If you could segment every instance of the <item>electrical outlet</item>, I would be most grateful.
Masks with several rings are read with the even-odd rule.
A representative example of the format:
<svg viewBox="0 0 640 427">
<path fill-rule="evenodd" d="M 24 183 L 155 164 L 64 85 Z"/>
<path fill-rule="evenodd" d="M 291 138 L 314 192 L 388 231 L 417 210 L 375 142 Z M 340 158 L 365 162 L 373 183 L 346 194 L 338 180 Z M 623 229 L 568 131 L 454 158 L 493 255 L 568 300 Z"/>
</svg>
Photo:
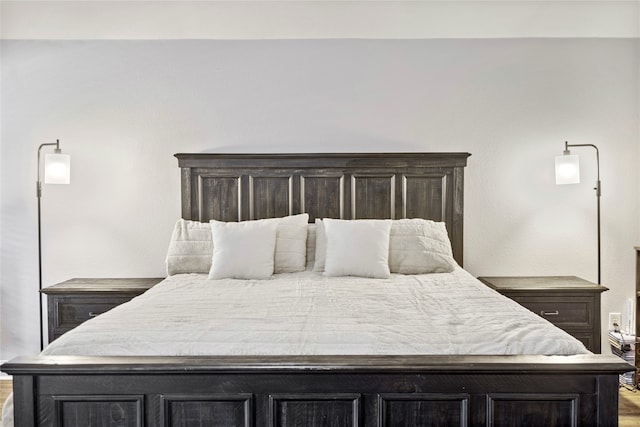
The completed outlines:
<svg viewBox="0 0 640 427">
<path fill-rule="evenodd" d="M 619 313 L 609 313 L 609 330 L 620 331 L 621 329 L 621 314 Z"/>
</svg>

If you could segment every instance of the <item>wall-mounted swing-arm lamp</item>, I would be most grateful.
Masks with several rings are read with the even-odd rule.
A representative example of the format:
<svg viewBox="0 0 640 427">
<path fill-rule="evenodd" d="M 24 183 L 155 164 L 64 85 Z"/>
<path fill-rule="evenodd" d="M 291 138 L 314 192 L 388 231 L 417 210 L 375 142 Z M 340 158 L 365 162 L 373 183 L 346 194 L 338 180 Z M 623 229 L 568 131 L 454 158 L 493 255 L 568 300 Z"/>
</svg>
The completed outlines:
<svg viewBox="0 0 640 427">
<path fill-rule="evenodd" d="M 41 289 L 42 291 L 42 261 L 41 238 L 41 207 L 42 185 L 40 174 L 41 166 L 41 151 L 44 146 L 55 146 L 54 154 L 45 154 L 45 163 L 44 167 L 45 173 L 44 182 L 47 184 L 70 184 L 70 156 L 62 153 L 60 148 L 59 139 L 55 143 L 44 143 L 39 146 L 37 154 L 37 205 L 38 227 L 38 258 L 39 280 L 38 296 L 39 300 L 39 318 L 40 340 L 40 350 L 44 348 L 43 318 L 42 311 L 43 311 Z"/>
<path fill-rule="evenodd" d="M 556 184 L 571 184 L 580 183 L 579 162 L 579 156 L 570 154 L 569 147 L 593 147 L 596 151 L 597 175 L 597 180 L 594 189 L 596 191 L 597 203 L 597 283 L 601 285 L 601 231 L 600 208 L 601 188 L 599 158 L 599 151 L 597 146 L 592 144 L 569 144 L 565 141 L 565 149 L 562 156 L 555 157 L 556 180 Z"/>
</svg>

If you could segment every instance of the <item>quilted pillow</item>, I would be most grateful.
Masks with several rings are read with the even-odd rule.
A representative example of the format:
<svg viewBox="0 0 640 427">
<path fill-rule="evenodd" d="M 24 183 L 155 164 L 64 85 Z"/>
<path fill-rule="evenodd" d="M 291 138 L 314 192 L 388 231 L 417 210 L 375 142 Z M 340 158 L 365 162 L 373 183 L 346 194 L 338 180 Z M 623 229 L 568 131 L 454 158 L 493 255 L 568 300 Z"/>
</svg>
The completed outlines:
<svg viewBox="0 0 640 427">
<path fill-rule="evenodd" d="M 279 218 L 259 220 L 268 222 L 273 221 L 277 223 L 274 273 L 286 273 L 302 271 L 306 268 L 306 248 L 309 215 L 305 213 Z"/>
<path fill-rule="evenodd" d="M 314 266 L 315 262 L 316 242 L 316 232 L 317 228 L 316 224 L 308 224 L 307 227 L 306 257 L 306 268 L 312 270 Z"/>
<path fill-rule="evenodd" d="M 167 274 L 171 275 L 185 273 L 206 273 L 210 272 L 214 245 L 212 237 L 210 224 L 181 219 L 176 222 L 171 239 L 166 260 Z M 303 271 L 306 265 L 306 249 L 308 213 L 278 218 L 265 219 L 257 221 L 270 221 L 277 222 L 276 247 L 274 257 L 274 273 L 279 273 Z"/>
<path fill-rule="evenodd" d="M 403 274 L 445 273 L 454 271 L 457 264 L 453 257 L 451 245 L 444 222 L 438 222 L 422 219 L 403 219 L 393 221 L 390 234 L 389 253 L 389 265 L 391 272 Z"/>
<path fill-rule="evenodd" d="M 169 245 L 166 261 L 167 275 L 171 275 L 185 273 L 208 273 L 211 266 L 211 260 L 213 252 L 213 243 L 211 235 L 211 229 L 209 224 L 189 220 L 179 219 L 175 224 Z"/>
<path fill-rule="evenodd" d="M 316 231 L 316 241 L 315 250 L 314 254 L 315 258 L 313 269 L 314 272 L 323 272 L 325 268 L 326 252 L 326 238 L 323 220 L 321 219 L 315 219 Z"/>
</svg>

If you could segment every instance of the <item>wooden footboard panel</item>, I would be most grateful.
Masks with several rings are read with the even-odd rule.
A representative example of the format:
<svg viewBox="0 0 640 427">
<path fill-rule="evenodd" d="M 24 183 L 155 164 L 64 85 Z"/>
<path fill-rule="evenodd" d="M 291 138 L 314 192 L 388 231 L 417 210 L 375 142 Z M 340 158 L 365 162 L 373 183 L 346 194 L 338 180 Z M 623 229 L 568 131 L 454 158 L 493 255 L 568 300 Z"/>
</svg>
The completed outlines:
<svg viewBox="0 0 640 427">
<path fill-rule="evenodd" d="M 386 426 L 612 426 L 617 425 L 618 375 L 634 367 L 612 356 L 589 355 L 562 357 L 529 356 L 409 357 L 390 356 L 372 357 L 188 357 L 39 357 L 14 359 L 1 367 L 14 377 L 15 426 L 196 426 Z"/>
</svg>

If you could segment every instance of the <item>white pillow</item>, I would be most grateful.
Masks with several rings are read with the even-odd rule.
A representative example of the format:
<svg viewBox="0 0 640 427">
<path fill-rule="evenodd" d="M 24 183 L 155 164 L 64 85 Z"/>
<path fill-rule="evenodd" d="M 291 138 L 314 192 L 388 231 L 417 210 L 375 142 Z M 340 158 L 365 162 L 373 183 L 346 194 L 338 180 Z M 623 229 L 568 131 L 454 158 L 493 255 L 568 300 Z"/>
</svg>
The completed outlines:
<svg viewBox="0 0 640 427">
<path fill-rule="evenodd" d="M 389 268 L 392 273 L 409 274 L 444 273 L 452 272 L 458 264 L 454 261 L 450 242 L 444 222 L 438 222 L 422 219 L 402 219 L 393 221 L 390 234 Z"/>
<path fill-rule="evenodd" d="M 349 220 L 323 219 L 326 239 L 325 276 L 356 276 L 376 278 L 390 278 L 390 273 L 388 261 L 389 251 L 389 239 L 392 220 Z"/>
<path fill-rule="evenodd" d="M 170 241 L 166 259 L 166 263 L 167 275 L 171 275 L 185 273 L 208 273 L 211 266 L 211 260 L 213 252 L 213 242 L 211 236 L 211 229 L 208 223 L 179 219 L 176 223 Z"/>
<path fill-rule="evenodd" d="M 278 224 L 274 221 L 258 221 L 224 222 L 211 220 L 210 224 L 214 245 L 211 268 L 209 272 L 209 279 L 235 278 L 240 279 L 267 279 L 274 273 L 274 256 L 276 241 L 276 231 Z"/>
</svg>

